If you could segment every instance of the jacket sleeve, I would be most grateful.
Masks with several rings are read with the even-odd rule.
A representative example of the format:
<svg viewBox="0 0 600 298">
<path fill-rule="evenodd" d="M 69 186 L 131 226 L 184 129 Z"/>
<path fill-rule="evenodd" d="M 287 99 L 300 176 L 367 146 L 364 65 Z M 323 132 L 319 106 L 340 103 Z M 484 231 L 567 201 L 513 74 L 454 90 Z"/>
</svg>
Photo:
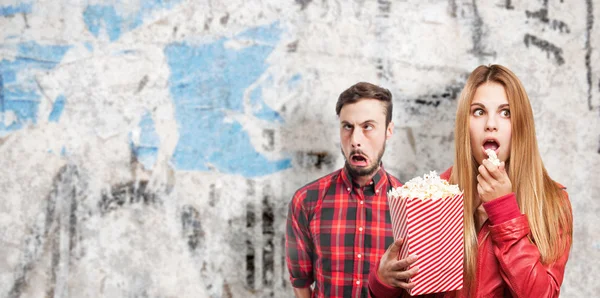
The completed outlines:
<svg viewBox="0 0 600 298">
<path fill-rule="evenodd" d="M 304 200 L 306 192 L 297 192 L 290 203 L 287 219 L 286 228 L 286 239 L 285 243 L 286 249 L 286 261 L 290 276 L 290 280 L 293 287 L 300 288 L 308 287 L 314 282 L 313 271 L 313 247 L 314 247 L 310 233 L 308 216 L 305 211 L 302 204 Z"/>
<path fill-rule="evenodd" d="M 371 268 L 369 274 L 368 282 L 368 286 L 370 297 L 377 298 L 395 298 L 406 297 L 406 293 L 403 289 L 399 288 L 392 287 L 383 283 L 378 277 L 379 262 L 376 262 Z"/>
<path fill-rule="evenodd" d="M 538 248 L 532 243 L 528 237 L 530 230 L 527 217 L 519 212 L 517 216 L 512 218 L 493 216 L 493 214 L 500 214 L 496 208 L 504 209 L 502 214 L 515 214 L 514 209 L 518 210 L 515 194 L 511 194 L 508 198 L 504 197 L 502 203 L 495 202 L 495 205 L 484 204 L 491 223 L 490 233 L 494 246 L 494 252 L 499 263 L 502 277 L 507 284 L 514 297 L 558 297 L 563 279 L 571 243 L 570 237 L 563 236 L 561 241 L 567 241 L 566 249 L 559 259 L 549 264 L 542 264 Z"/>
<path fill-rule="evenodd" d="M 415 296 L 411 296 L 404 290 L 400 288 L 393 287 L 385 284 L 378 278 L 377 273 L 379 265 L 377 262 L 376 264 L 372 266 L 369 275 L 368 283 L 369 293 L 369 297 L 376 298 L 436 298 L 440 298 L 455 297 L 447 293 L 437 293 L 422 295 Z"/>
</svg>

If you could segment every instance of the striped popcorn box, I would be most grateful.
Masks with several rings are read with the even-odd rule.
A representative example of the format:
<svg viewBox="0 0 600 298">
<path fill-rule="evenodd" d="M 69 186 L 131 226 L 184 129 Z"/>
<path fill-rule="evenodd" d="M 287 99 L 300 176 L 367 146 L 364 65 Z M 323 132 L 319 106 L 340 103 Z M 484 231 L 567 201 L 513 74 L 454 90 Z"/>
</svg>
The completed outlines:
<svg viewBox="0 0 600 298">
<path fill-rule="evenodd" d="M 450 185 L 445 181 L 440 179 L 434 171 L 422 178 L 418 177 L 409 181 L 402 187 L 391 190 L 388 194 L 388 199 L 392 223 L 394 239 L 401 238 L 405 239 L 399 255 L 399 260 L 415 253 L 419 258 L 410 268 L 416 266 L 420 269 L 417 274 L 408 281 L 415 283 L 415 287 L 407 292 L 412 296 L 431 293 L 452 291 L 461 289 L 463 285 L 463 195 L 456 185 Z"/>
</svg>

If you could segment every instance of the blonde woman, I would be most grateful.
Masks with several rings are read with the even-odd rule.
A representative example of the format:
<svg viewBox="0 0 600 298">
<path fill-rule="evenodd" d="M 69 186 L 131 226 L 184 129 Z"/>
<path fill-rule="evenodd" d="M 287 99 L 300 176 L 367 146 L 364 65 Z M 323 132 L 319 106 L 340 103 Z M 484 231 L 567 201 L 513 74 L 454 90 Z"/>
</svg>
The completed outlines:
<svg viewBox="0 0 600 298">
<path fill-rule="evenodd" d="M 572 215 L 567 193 L 564 187 L 554 181 L 549 177 L 540 157 L 536 139 L 533 115 L 528 97 L 519 79 L 508 69 L 500 65 L 478 66 L 471 74 L 461 94 L 457 109 L 455 128 L 455 165 L 440 176 L 464 190 L 464 219 L 465 235 L 464 288 L 457 292 L 432 294 L 431 297 L 558 297 L 572 241 Z M 418 268 L 404 269 L 417 260 L 412 256 L 398 261 L 396 251 L 401 245 L 401 241 L 396 241 L 388 250 L 377 267 L 371 271 L 369 281 L 370 294 L 375 297 L 390 297 L 409 296 L 402 289 L 412 288 L 415 284 L 407 283 L 406 279 L 418 273 Z M 499 166 L 491 163 L 485 150 L 493 150 L 501 162 Z"/>
</svg>

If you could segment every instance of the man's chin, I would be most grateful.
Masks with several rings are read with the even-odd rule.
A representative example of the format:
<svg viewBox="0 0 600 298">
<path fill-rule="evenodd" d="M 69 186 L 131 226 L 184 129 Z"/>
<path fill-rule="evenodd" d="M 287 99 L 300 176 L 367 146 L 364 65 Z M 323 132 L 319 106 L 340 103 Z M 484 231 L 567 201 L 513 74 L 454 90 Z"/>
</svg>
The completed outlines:
<svg viewBox="0 0 600 298">
<path fill-rule="evenodd" d="M 368 167 L 355 167 L 351 165 L 347 164 L 346 163 L 346 167 L 348 171 L 352 177 L 358 177 L 369 176 L 373 174 L 376 170 L 376 167 L 372 166 Z"/>
</svg>

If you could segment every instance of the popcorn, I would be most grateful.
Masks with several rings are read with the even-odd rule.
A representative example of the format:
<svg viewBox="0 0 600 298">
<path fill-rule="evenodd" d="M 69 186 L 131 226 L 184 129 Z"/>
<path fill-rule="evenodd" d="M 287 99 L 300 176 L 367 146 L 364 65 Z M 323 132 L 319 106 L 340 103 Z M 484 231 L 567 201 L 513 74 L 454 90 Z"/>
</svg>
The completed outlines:
<svg viewBox="0 0 600 298">
<path fill-rule="evenodd" d="M 499 159 L 498 159 L 496 154 L 494 150 L 490 149 L 486 149 L 488 150 L 485 150 L 486 154 L 489 156 L 488 160 L 493 164 L 497 166 L 500 166 L 501 163 Z"/>
<path fill-rule="evenodd" d="M 403 259 L 412 254 L 419 255 L 418 260 L 407 268 L 419 267 L 419 274 L 410 278 L 408 282 L 416 284 L 413 288 L 407 291 L 410 296 L 433 293 L 455 291 L 463 288 L 464 234 L 463 218 L 464 214 L 463 201 L 463 194 L 456 185 L 452 185 L 438 176 L 436 172 L 431 172 L 421 177 L 416 177 L 407 182 L 404 186 L 391 189 L 388 193 L 388 201 L 394 239 L 405 239 L 397 259 Z"/>
<path fill-rule="evenodd" d="M 408 181 L 401 187 L 391 189 L 388 193 L 388 198 L 417 198 L 422 200 L 429 199 L 434 200 L 453 196 L 461 193 L 457 185 L 452 185 L 439 177 L 435 171 L 432 171 L 428 174 L 426 174 L 422 177 L 416 177 Z"/>
</svg>

